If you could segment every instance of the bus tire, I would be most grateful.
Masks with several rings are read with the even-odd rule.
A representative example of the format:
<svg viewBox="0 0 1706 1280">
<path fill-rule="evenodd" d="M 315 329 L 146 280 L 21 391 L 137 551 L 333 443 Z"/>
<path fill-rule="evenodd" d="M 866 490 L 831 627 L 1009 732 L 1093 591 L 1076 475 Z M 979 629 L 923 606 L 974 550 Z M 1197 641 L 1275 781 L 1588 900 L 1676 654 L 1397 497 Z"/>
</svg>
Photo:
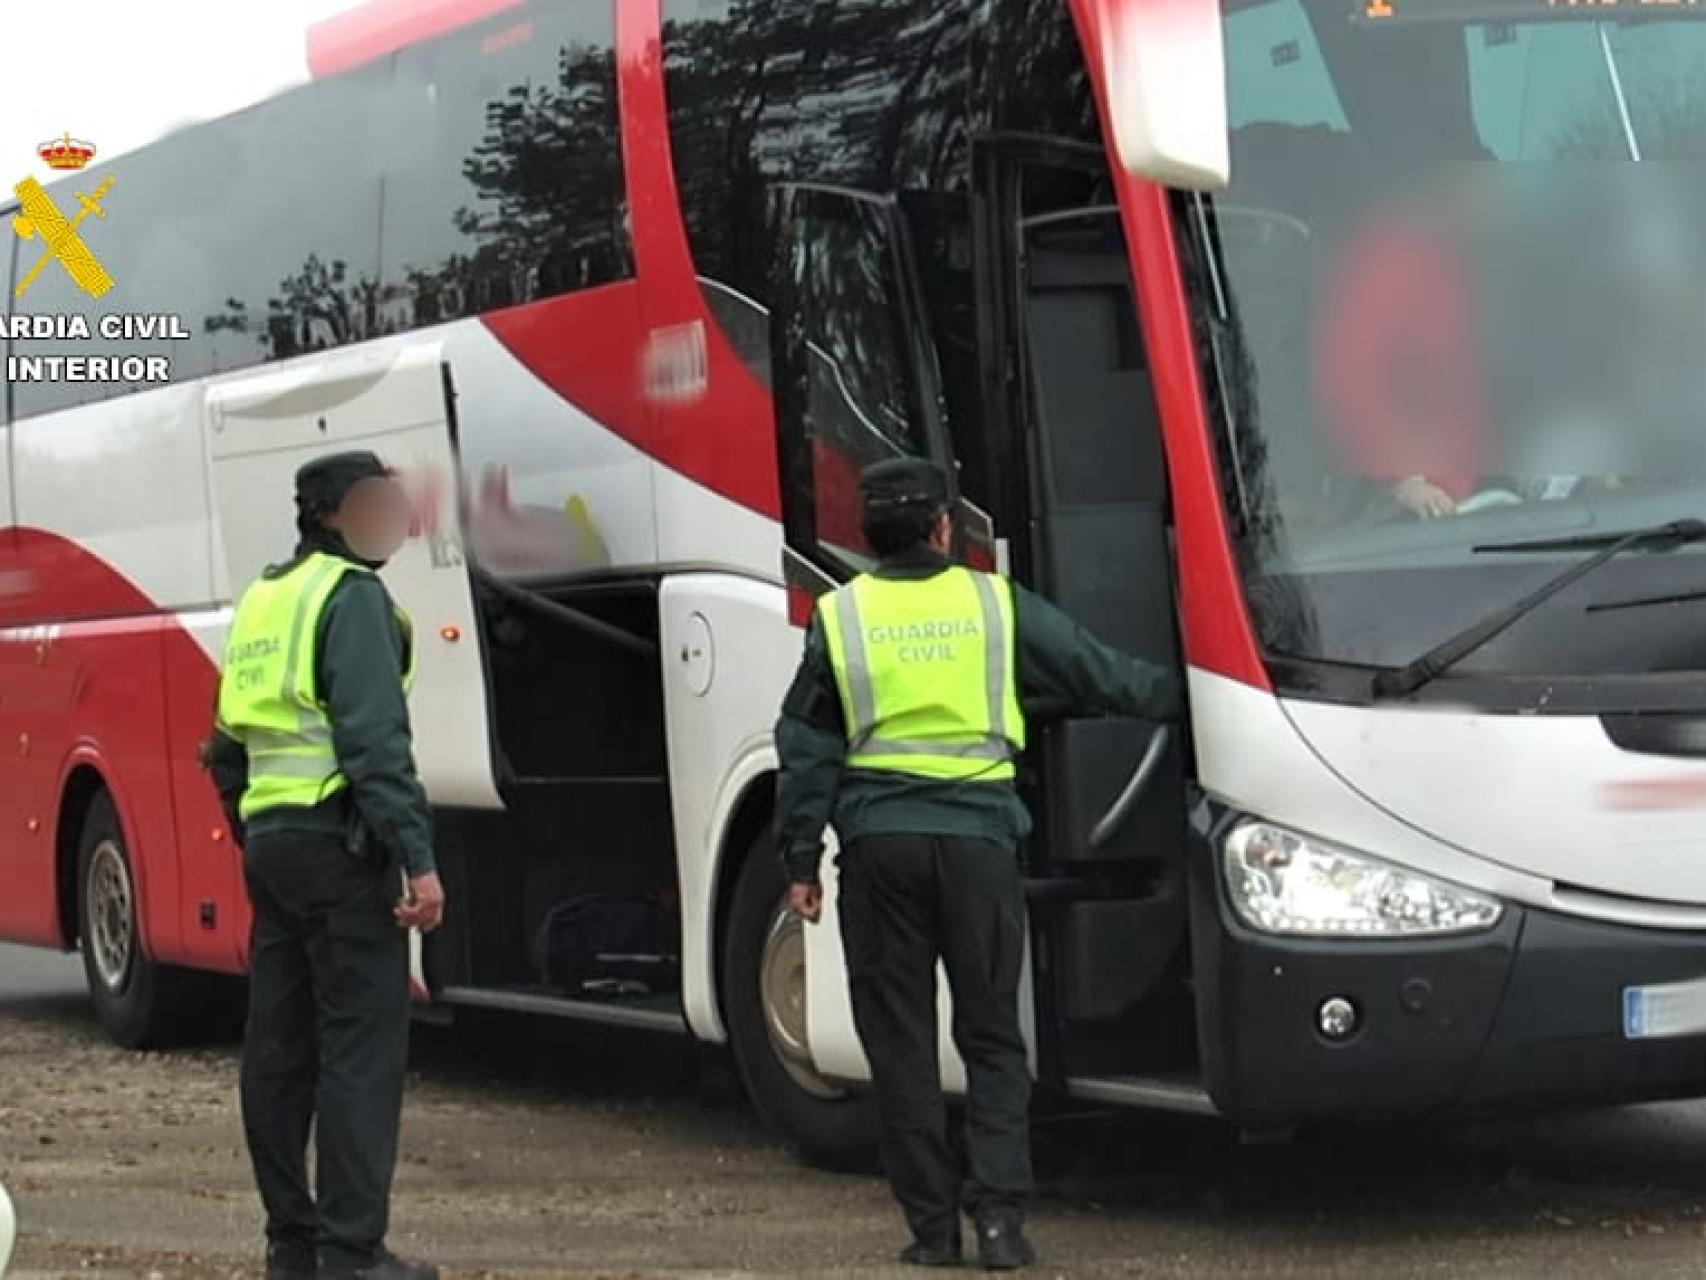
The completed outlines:
<svg viewBox="0 0 1706 1280">
<path fill-rule="evenodd" d="M 807 1163 L 834 1170 L 868 1172 L 878 1168 L 876 1109 L 871 1095 L 845 1090 L 815 1073 L 804 1048 L 803 923 L 786 910 L 786 881 L 770 841 L 761 836 L 744 860 L 736 886 L 725 933 L 722 971 L 724 1010 L 736 1062 L 748 1094 L 759 1113 Z"/>
<path fill-rule="evenodd" d="M 77 868 L 78 926 L 84 970 L 98 1022 L 116 1043 L 132 1049 L 152 1048 L 170 1042 L 179 1033 L 184 1006 L 180 989 L 186 975 L 151 961 L 142 947 L 133 869 L 120 822 L 110 796 L 104 790 L 92 797 L 79 840 Z"/>
</svg>

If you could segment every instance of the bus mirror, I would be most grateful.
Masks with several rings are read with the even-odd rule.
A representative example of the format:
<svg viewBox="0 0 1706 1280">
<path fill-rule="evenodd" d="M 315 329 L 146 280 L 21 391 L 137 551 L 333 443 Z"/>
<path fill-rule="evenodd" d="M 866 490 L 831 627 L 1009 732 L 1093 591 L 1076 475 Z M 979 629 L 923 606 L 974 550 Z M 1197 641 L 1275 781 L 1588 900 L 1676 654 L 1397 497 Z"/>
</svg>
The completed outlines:
<svg viewBox="0 0 1706 1280">
<path fill-rule="evenodd" d="M 1122 167 L 1133 175 L 1173 187 L 1194 190 L 1218 190 L 1229 181 L 1229 145 L 1223 25 L 1219 0 L 1092 0 L 1097 14 L 1110 121 L 1116 155 Z"/>
</svg>

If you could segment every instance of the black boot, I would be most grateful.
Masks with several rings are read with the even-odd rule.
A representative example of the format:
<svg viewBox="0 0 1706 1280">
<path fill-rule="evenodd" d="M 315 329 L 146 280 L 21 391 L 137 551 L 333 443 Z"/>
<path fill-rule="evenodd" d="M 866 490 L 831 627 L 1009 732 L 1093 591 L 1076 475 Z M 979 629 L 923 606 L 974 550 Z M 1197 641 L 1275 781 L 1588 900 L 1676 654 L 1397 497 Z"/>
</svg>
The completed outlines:
<svg viewBox="0 0 1706 1280">
<path fill-rule="evenodd" d="M 265 1271 L 266 1280 L 315 1280 L 318 1274 L 316 1256 L 313 1247 L 294 1247 L 289 1245 L 273 1244 L 267 1248 Z"/>
<path fill-rule="evenodd" d="M 437 1267 L 427 1263 L 405 1260 L 387 1252 L 378 1260 L 364 1267 L 353 1268 L 322 1265 L 318 1273 L 321 1280 L 439 1280 L 439 1271 Z"/>
<path fill-rule="evenodd" d="M 916 1240 L 900 1252 L 899 1259 L 904 1264 L 923 1267 L 957 1267 L 962 1262 L 962 1251 L 960 1238 L 957 1233 L 944 1241 L 933 1241 Z"/>
<path fill-rule="evenodd" d="M 976 1225 L 978 1242 L 979 1262 L 984 1269 L 992 1271 L 1018 1270 L 1036 1262 L 1035 1251 L 1024 1233 L 1022 1217 L 1013 1213 L 992 1213 L 978 1217 Z"/>
</svg>

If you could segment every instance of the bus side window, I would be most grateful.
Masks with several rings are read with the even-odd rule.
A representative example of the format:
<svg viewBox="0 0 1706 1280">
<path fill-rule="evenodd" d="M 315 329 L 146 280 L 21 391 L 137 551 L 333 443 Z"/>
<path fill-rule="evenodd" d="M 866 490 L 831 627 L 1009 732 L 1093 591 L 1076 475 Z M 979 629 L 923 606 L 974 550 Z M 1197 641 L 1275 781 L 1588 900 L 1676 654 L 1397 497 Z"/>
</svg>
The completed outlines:
<svg viewBox="0 0 1706 1280">
<path fill-rule="evenodd" d="M 934 351 L 918 322 L 918 301 L 892 200 L 840 190 L 795 185 L 778 191 L 773 279 L 772 352 L 788 544 L 837 576 L 867 567 L 872 559 L 857 526 L 857 476 L 863 467 L 888 458 L 924 455 L 945 463 Z"/>
<path fill-rule="evenodd" d="M 609 3 L 535 4 L 524 18 L 495 16 L 486 23 L 405 48 L 397 54 L 385 173 L 385 294 L 394 300 L 400 327 L 421 327 L 605 284 L 633 275 L 622 174 L 616 94 L 615 7 Z"/>
</svg>

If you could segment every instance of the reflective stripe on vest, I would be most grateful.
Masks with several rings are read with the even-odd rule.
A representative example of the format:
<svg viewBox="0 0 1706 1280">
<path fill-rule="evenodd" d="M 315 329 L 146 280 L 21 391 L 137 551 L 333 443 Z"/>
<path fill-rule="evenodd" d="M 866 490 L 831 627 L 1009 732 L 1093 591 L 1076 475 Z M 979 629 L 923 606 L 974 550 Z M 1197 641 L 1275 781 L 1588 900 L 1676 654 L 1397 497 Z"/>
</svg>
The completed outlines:
<svg viewBox="0 0 1706 1280">
<path fill-rule="evenodd" d="M 338 768 L 328 714 L 317 694 L 316 648 L 321 615 L 336 586 L 347 573 L 372 571 L 335 556 L 314 552 L 281 576 L 256 579 L 239 601 L 227 639 L 216 717 L 221 730 L 244 745 L 248 759 L 248 784 L 238 807 L 242 818 L 279 806 L 311 806 L 349 785 Z M 404 611 L 396 610 L 407 657 L 402 681 L 406 692 L 412 685 L 414 666 L 412 626 Z"/>
<path fill-rule="evenodd" d="M 906 580 L 863 576 L 819 600 L 818 608 L 842 705 L 849 741 L 847 763 L 853 767 L 891 770 L 946 780 L 1004 780 L 1014 777 L 1013 757 L 1024 744 L 1025 726 L 1017 695 L 1011 587 L 1004 578 L 956 567 L 926 579 Z"/>
</svg>

